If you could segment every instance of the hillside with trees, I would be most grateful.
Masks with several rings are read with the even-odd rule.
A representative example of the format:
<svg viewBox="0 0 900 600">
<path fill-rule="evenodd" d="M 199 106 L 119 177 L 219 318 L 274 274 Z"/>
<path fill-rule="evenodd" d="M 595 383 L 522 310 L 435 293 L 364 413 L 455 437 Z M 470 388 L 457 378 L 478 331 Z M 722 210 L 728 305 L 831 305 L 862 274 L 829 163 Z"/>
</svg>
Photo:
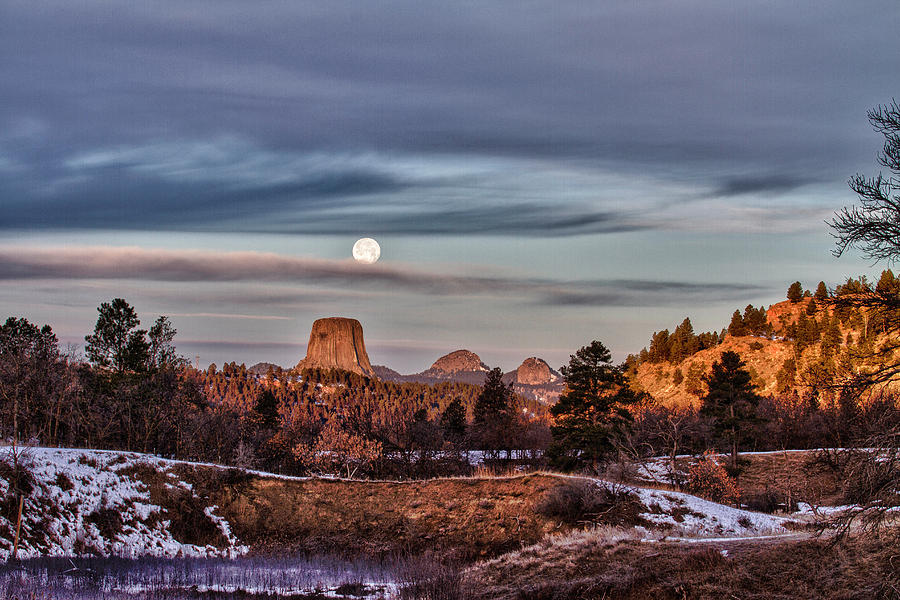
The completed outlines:
<svg viewBox="0 0 900 600">
<path fill-rule="evenodd" d="M 851 278 L 831 291 L 820 281 L 814 292 L 804 290 L 799 281 L 789 285 L 786 300 L 765 308 L 748 305 L 743 312 L 736 309 L 727 327 L 719 334 L 709 333 L 694 335 L 688 318 L 671 333 L 666 330 L 654 334 L 649 347 L 626 360 L 633 385 L 666 405 L 679 408 L 699 406 L 699 400 L 706 390 L 701 379 L 723 352 L 736 352 L 745 362 L 760 395 L 811 397 L 824 404 L 837 402 L 842 381 L 852 373 L 876 367 L 879 361 L 870 357 L 873 351 L 891 343 L 889 324 L 893 317 L 887 312 L 856 305 L 850 301 L 868 294 L 896 294 L 900 286 L 899 281 L 889 269 L 882 272 L 878 282 L 873 285 L 864 276 Z M 889 388 L 869 391 L 875 393 L 895 389 L 892 383 Z"/>
</svg>

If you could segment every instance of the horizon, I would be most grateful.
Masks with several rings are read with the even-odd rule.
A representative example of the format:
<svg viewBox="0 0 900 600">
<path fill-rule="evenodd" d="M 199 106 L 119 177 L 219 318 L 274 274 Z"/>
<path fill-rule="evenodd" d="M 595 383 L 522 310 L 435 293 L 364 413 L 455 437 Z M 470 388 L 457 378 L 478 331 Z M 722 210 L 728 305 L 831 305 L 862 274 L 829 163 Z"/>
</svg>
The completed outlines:
<svg viewBox="0 0 900 600">
<path fill-rule="evenodd" d="M 900 5 L 885 1 L 788 6 L 728 5 L 706 1 L 670 6 L 617 2 L 591 7 L 534 4 L 527 9 L 403 2 L 328 6 L 163 1 L 148 7 L 91 2 L 5 3 L 0 41 L 0 188 L 0 314 L 51 325 L 62 344 L 84 345 L 102 303 L 121 296 L 136 308 L 144 327 L 166 314 L 178 331 L 175 346 L 193 364 L 270 362 L 288 367 L 302 360 L 313 320 L 323 316 L 349 316 L 363 323 L 370 360 L 403 373 L 420 372 L 449 351 L 466 348 L 507 372 L 532 355 L 559 369 L 578 348 L 600 339 L 618 361 L 648 345 L 652 332 L 673 328 L 689 316 L 696 331 L 720 331 L 735 309 L 777 303 L 795 279 L 811 290 L 821 279 L 830 288 L 860 274 L 875 280 L 885 265 L 869 265 L 852 252 L 837 260 L 827 223 L 838 209 L 857 202 L 846 181 L 856 173 L 875 175 L 882 140 L 866 120 L 866 111 L 893 99 L 883 76 L 900 69 L 893 41 Z M 353 261 L 350 253 L 356 239 L 377 239 L 381 254 L 372 265 Z"/>
</svg>

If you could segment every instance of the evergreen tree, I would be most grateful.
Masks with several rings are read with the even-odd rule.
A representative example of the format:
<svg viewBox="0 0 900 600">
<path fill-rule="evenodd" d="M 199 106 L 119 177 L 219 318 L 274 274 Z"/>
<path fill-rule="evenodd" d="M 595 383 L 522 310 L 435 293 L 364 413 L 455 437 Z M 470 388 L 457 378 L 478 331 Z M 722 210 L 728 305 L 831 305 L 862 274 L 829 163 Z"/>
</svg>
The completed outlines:
<svg viewBox="0 0 900 600">
<path fill-rule="evenodd" d="M 818 307 L 814 298 L 811 298 L 808 302 L 806 308 L 806 314 L 810 316 L 815 316 L 818 310 Z"/>
<path fill-rule="evenodd" d="M 489 371 L 481 391 L 475 402 L 474 411 L 474 421 L 477 425 L 504 420 L 513 403 L 514 395 L 511 384 L 506 384 L 502 381 L 503 371 L 497 366 Z"/>
<path fill-rule="evenodd" d="M 146 331 L 138 329 L 139 320 L 135 311 L 124 299 L 116 298 L 110 303 L 103 303 L 97 309 L 99 314 L 93 334 L 84 338 L 87 343 L 86 352 L 91 362 L 97 366 L 111 368 L 118 373 L 144 370 L 148 361 L 150 348 L 146 338 Z"/>
<path fill-rule="evenodd" d="M 277 397 L 269 388 L 264 388 L 259 393 L 256 399 L 253 409 L 254 414 L 256 420 L 262 428 L 269 429 L 275 429 L 279 421 L 278 408 L 279 402 Z"/>
<path fill-rule="evenodd" d="M 700 413 L 711 420 L 713 430 L 719 439 L 730 445 L 732 469 L 737 470 L 738 447 L 742 440 L 748 437 L 748 429 L 758 421 L 757 408 L 760 399 L 751 380 L 751 374 L 744 368 L 745 364 L 737 353 L 726 350 L 713 365 L 709 374 L 704 377 L 708 390 L 703 399 Z"/>
<path fill-rule="evenodd" d="M 454 397 L 447 405 L 441 417 L 441 426 L 444 431 L 445 438 L 453 442 L 457 442 L 463 439 L 466 429 L 466 414 L 465 409 L 459 397 Z"/>
<path fill-rule="evenodd" d="M 172 327 L 171 323 L 166 316 L 160 316 L 148 332 L 148 370 L 157 370 L 169 367 L 174 367 L 180 362 L 177 356 L 173 342 L 177 331 Z"/>
<path fill-rule="evenodd" d="M 656 363 L 666 361 L 670 359 L 670 335 L 668 329 L 653 333 L 651 340 L 649 352 L 650 361 Z"/>
<path fill-rule="evenodd" d="M 741 314 L 739 310 L 735 310 L 728 328 L 728 333 L 734 337 L 746 335 L 746 328 Z"/>
<path fill-rule="evenodd" d="M 772 329 L 766 317 L 766 311 L 762 306 L 758 309 L 749 304 L 745 309 L 742 320 L 745 334 L 760 336 L 765 336 L 770 334 Z"/>
<path fill-rule="evenodd" d="M 588 346 L 583 347 L 570 357 L 569 365 L 560 369 L 566 380 L 566 388 L 556 404 L 549 409 L 555 423 L 550 427 L 553 440 L 547 454 L 558 467 L 569 468 L 582 464 L 591 464 L 595 466 L 606 458 L 614 448 L 614 439 L 632 419 L 628 407 L 643 398 L 629 387 L 622 368 L 612 365 L 610 352 L 600 341 L 594 341 Z"/>
<path fill-rule="evenodd" d="M 792 303 L 796 304 L 802 299 L 803 295 L 803 289 L 802 284 L 798 281 L 796 281 L 790 285 L 787 291 L 787 299 Z"/>
<path fill-rule="evenodd" d="M 823 281 L 820 281 L 817 287 L 814 297 L 816 301 L 821 302 L 826 301 L 829 297 L 829 293 L 825 284 Z"/>
<path fill-rule="evenodd" d="M 516 397 L 511 384 L 506 384 L 502 381 L 503 373 L 500 368 L 493 368 L 487 375 L 482 389 L 475 402 L 473 413 L 475 418 L 473 424 L 476 436 L 483 450 L 495 452 L 502 449 L 510 450 L 510 434 L 516 418 Z"/>
</svg>

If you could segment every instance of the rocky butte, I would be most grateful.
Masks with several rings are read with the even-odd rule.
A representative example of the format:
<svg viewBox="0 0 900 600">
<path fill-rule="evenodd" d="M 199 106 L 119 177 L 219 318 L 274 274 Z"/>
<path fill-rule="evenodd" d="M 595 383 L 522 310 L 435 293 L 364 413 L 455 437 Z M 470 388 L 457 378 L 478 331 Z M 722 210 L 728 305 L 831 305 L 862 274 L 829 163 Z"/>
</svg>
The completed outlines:
<svg viewBox="0 0 900 600">
<path fill-rule="evenodd" d="M 306 357 L 298 363 L 297 368 L 341 369 L 369 377 L 376 377 L 375 371 L 370 363 L 364 343 L 362 326 L 358 320 L 344 317 L 330 317 L 316 320 L 313 324 L 309 340 Z"/>
<path fill-rule="evenodd" d="M 535 357 L 529 357 L 516 370 L 515 382 L 520 384 L 529 385 L 543 385 L 560 380 L 560 374 L 554 370 L 542 359 Z"/>
<path fill-rule="evenodd" d="M 485 373 L 490 370 L 483 362 L 478 355 L 468 350 L 458 350 L 445 355 L 434 362 L 430 368 L 421 374 L 430 377 L 448 379 L 457 373 L 464 372 Z"/>
</svg>

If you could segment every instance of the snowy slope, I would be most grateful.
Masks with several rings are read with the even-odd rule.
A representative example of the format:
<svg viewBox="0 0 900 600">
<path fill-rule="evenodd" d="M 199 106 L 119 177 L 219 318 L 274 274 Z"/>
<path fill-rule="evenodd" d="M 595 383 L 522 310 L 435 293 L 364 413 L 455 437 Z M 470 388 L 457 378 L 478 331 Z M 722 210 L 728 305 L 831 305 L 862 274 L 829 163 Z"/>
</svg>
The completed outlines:
<svg viewBox="0 0 900 600">
<path fill-rule="evenodd" d="M 786 525 L 794 519 L 740 509 L 707 500 L 685 493 L 618 484 L 604 480 L 591 478 L 598 486 L 604 486 L 614 491 L 620 492 L 624 491 L 632 494 L 641 505 L 640 517 L 654 526 L 667 535 L 680 535 L 692 537 L 753 537 L 782 534 L 788 532 Z M 575 479 L 586 479 L 578 476 L 560 476 Z"/>
<path fill-rule="evenodd" d="M 687 535 L 702 537 L 709 536 L 756 536 L 786 533 L 785 525 L 792 519 L 739 509 L 713 502 L 684 493 L 640 488 L 633 488 L 641 502 L 649 510 L 640 516 L 657 525 L 670 526 L 675 530 Z"/>
<path fill-rule="evenodd" d="M 129 556 L 233 556 L 246 552 L 247 548 L 238 544 L 225 521 L 215 514 L 216 506 L 206 506 L 204 513 L 219 529 L 226 543 L 219 547 L 194 545 L 178 541 L 170 530 L 171 520 L 164 508 L 151 503 L 148 484 L 122 472 L 138 466 L 148 466 L 168 476 L 167 486 L 179 487 L 191 493 L 190 484 L 181 480 L 168 470 L 176 463 L 136 453 L 36 448 L 27 448 L 20 459 L 35 477 L 34 488 L 24 501 L 22 532 L 17 557 L 91 554 Z M 12 553 L 16 508 L 15 501 L 6 503 L 14 508 L 0 513 L 0 559 L 7 559 Z M 0 497 L 11 498 L 8 481 L 0 477 Z M 0 447 L 0 459 L 10 463 L 10 448 Z"/>
</svg>

